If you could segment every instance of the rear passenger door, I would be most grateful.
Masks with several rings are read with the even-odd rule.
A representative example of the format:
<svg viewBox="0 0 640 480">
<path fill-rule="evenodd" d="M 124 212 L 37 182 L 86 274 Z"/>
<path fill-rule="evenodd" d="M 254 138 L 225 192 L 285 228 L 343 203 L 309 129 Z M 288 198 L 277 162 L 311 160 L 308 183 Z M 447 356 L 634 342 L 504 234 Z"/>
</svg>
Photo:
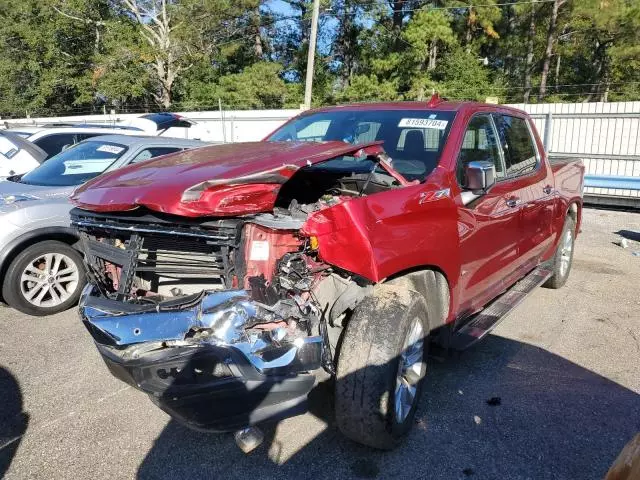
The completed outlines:
<svg viewBox="0 0 640 480">
<path fill-rule="evenodd" d="M 518 251 L 519 259 L 523 273 L 537 265 L 541 256 L 549 247 L 551 240 L 551 228 L 553 213 L 553 189 L 554 184 L 552 172 L 542 160 L 541 152 L 539 152 L 527 119 L 516 115 L 494 114 L 494 118 L 498 131 L 504 154 L 506 173 L 504 183 L 511 191 L 512 204 L 516 204 L 520 211 L 520 238 Z"/>
</svg>

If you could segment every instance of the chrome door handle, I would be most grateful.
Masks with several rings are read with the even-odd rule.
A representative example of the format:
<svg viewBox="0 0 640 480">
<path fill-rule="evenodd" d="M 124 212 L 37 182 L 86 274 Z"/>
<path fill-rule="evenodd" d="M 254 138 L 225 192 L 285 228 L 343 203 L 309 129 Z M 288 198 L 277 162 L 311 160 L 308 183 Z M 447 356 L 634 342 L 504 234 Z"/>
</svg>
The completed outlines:
<svg viewBox="0 0 640 480">
<path fill-rule="evenodd" d="M 511 198 L 506 201 L 506 205 L 511 208 L 513 208 L 517 207 L 520 203 L 520 199 L 516 198 Z"/>
<path fill-rule="evenodd" d="M 553 189 L 553 187 L 549 185 L 548 185 L 543 188 L 543 192 L 548 195 L 552 193 Z"/>
</svg>

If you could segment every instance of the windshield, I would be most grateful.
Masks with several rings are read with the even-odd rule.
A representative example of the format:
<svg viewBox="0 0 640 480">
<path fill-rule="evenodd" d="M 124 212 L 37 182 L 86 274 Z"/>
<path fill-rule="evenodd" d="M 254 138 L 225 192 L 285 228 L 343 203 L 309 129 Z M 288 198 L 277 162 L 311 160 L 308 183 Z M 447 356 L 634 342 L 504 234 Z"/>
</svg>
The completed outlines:
<svg viewBox="0 0 640 480">
<path fill-rule="evenodd" d="M 382 141 L 384 149 L 391 157 L 393 167 L 409 180 L 424 180 L 438 164 L 443 146 L 451 127 L 455 112 L 449 111 L 419 110 L 336 110 L 332 111 L 312 113 L 293 120 L 280 128 L 269 137 L 267 141 L 314 141 L 318 142 L 336 140 L 354 144 Z M 366 171 L 370 166 L 370 160 L 359 160 L 352 157 L 344 157 L 317 165 L 321 169 L 349 169 Z"/>
<path fill-rule="evenodd" d="M 23 176 L 20 181 L 22 183 L 45 186 L 74 186 L 79 185 L 95 177 L 103 172 L 127 151 L 127 147 L 116 143 L 96 141 L 85 141 L 59 153 L 48 160 L 35 169 Z"/>
</svg>

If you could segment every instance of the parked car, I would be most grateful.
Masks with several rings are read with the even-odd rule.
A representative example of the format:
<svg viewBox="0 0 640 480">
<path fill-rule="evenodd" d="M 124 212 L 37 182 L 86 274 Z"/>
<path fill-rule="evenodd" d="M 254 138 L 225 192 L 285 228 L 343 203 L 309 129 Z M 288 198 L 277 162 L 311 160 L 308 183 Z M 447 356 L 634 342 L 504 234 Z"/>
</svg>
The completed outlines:
<svg viewBox="0 0 640 480">
<path fill-rule="evenodd" d="M 32 169 L 38 166 L 47 158 L 47 154 L 41 149 L 24 138 L 11 132 L 0 130 L 0 178 L 13 175 L 15 170 Z"/>
<path fill-rule="evenodd" d="M 39 127 L 19 127 L 8 131 L 28 140 L 47 153 L 45 160 L 59 153 L 65 149 L 89 138 L 108 134 L 131 135 L 144 135 L 161 136 L 167 133 L 170 128 L 183 129 L 191 127 L 196 123 L 175 113 L 160 113 L 148 114 L 129 120 L 112 124 L 68 123 L 55 123 Z M 13 175 L 25 173 L 38 165 L 32 163 L 15 165 L 8 175 Z"/>
<path fill-rule="evenodd" d="M 2 282 L 2 298 L 11 306 L 23 312 L 33 315 L 45 315 L 65 310 L 75 304 L 86 281 L 82 256 L 71 246 L 79 240 L 77 234 L 70 226 L 69 212 L 71 208 L 69 197 L 75 187 L 104 172 L 164 155 L 206 145 L 202 142 L 170 138 L 115 135 L 104 135 L 86 140 L 60 153 L 28 173 L 0 180 L 0 220 L 3 227 L 0 231 L 0 278 Z"/>
<path fill-rule="evenodd" d="M 427 366 L 427 346 L 432 340 L 448 348 L 464 349 L 484 336 L 539 284 L 558 289 L 567 281 L 581 219 L 584 168 L 580 160 L 549 161 L 532 121 L 524 111 L 496 105 L 450 102 L 433 99 L 429 102 L 372 104 L 332 107 L 306 112 L 286 123 L 261 143 L 233 144 L 178 154 L 106 174 L 78 188 L 73 197 L 72 223 L 79 229 L 92 280 L 81 295 L 80 314 L 111 374 L 148 394 L 154 403 L 177 420 L 197 429 L 233 430 L 303 412 L 308 392 L 324 374 L 335 375 L 335 409 L 338 428 L 350 439 L 381 449 L 392 448 L 411 429 Z"/>
</svg>

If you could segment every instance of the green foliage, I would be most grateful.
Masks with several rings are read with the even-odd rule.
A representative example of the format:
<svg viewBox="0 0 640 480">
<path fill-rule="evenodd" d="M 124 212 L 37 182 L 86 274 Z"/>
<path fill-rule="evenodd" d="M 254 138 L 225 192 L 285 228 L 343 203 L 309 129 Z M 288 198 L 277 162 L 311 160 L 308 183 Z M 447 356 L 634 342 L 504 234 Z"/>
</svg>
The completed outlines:
<svg viewBox="0 0 640 480">
<path fill-rule="evenodd" d="M 351 78 L 350 84 L 337 94 L 337 101 L 341 103 L 354 102 L 358 101 L 362 102 L 385 101 L 391 101 L 402 100 L 402 96 L 398 94 L 397 81 L 382 80 L 381 82 L 375 75 L 357 75 Z"/>
<path fill-rule="evenodd" d="M 433 78 L 436 82 L 434 87 L 443 96 L 454 99 L 485 101 L 487 97 L 496 96 L 500 97 L 500 86 L 498 82 L 490 82 L 489 71 L 478 59 L 476 55 L 466 52 L 458 47 L 445 57 L 434 73 Z"/>
<path fill-rule="evenodd" d="M 272 10 L 272 0 L 168 0 L 166 20 L 161 14 L 163 0 L 0 0 L 0 116 L 55 115 L 101 111 L 104 102 L 108 108 L 136 110 L 169 108 L 178 109 L 217 108 L 219 98 L 227 108 L 275 108 L 298 107 L 303 98 L 312 0 L 281 0 L 291 8 L 289 14 Z M 427 99 L 433 89 L 450 98 L 484 100 L 488 95 L 512 102 L 522 102 L 527 78 L 527 97 L 535 103 L 546 63 L 546 101 L 632 100 L 640 98 L 640 3 L 636 0 L 560 0 L 555 31 L 551 26 L 552 2 L 506 4 L 500 1 L 420 0 L 322 0 L 312 104 L 319 105 L 338 102 Z M 548 44 L 552 45 L 550 57 L 546 55 Z"/>
<path fill-rule="evenodd" d="M 197 108 L 217 106 L 219 98 L 227 108 L 242 109 L 277 109 L 292 106 L 298 107 L 301 102 L 301 97 L 286 84 L 279 76 L 282 70 L 282 65 L 271 62 L 260 62 L 247 67 L 242 72 L 225 75 L 219 78 L 216 83 L 197 83 L 188 93 L 188 98 L 183 105 L 188 108 Z"/>
</svg>

